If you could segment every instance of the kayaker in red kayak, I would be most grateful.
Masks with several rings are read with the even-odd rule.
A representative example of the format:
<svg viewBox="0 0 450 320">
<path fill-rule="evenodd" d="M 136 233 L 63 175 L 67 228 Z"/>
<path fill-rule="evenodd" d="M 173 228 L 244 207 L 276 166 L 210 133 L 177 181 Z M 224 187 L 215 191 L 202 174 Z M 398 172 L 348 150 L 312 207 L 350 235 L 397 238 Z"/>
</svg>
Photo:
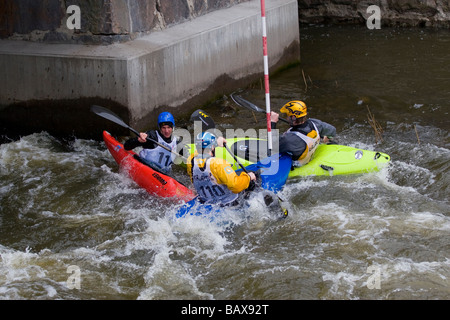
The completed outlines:
<svg viewBox="0 0 450 320">
<path fill-rule="evenodd" d="M 137 147 L 141 147 L 144 149 L 138 154 L 144 161 L 155 165 L 164 172 L 169 172 L 177 154 L 173 153 L 146 138 L 148 137 L 156 141 L 160 144 L 175 152 L 179 141 L 174 137 L 172 135 L 175 125 L 175 121 L 173 115 L 168 112 L 162 112 L 158 117 L 158 130 L 152 130 L 140 133 L 139 137 L 131 138 L 124 143 L 125 150 L 131 150 Z"/>
<path fill-rule="evenodd" d="M 196 152 L 190 156 L 187 162 L 187 170 L 192 180 L 194 186 L 198 194 L 198 199 L 201 203 L 216 204 L 223 206 L 230 206 L 238 204 L 238 198 L 240 193 L 245 190 L 254 188 L 256 177 L 253 172 L 237 174 L 228 162 L 224 159 L 215 157 L 214 155 L 216 146 L 223 147 L 223 143 L 227 141 L 222 137 L 217 138 L 209 132 L 202 132 L 196 136 L 196 148 L 200 153 Z"/>
<path fill-rule="evenodd" d="M 329 143 L 331 138 L 336 135 L 336 128 L 328 123 L 315 119 L 307 119 L 307 105 L 302 101 L 297 100 L 295 101 L 291 101 L 284 105 L 279 111 L 287 114 L 291 128 L 279 137 L 279 153 L 285 153 L 291 156 L 296 166 L 301 166 L 309 162 L 316 149 L 320 142 L 321 138 L 323 143 Z M 276 123 L 278 122 L 279 116 L 277 112 L 271 112 L 272 129 L 276 129 Z"/>
</svg>

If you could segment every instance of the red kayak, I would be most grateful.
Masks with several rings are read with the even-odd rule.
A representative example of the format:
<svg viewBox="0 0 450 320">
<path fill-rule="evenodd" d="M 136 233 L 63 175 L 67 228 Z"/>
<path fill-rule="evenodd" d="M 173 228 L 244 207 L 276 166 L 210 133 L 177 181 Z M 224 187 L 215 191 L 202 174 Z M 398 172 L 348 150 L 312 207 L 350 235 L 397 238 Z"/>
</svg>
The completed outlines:
<svg viewBox="0 0 450 320">
<path fill-rule="evenodd" d="M 141 187 L 147 190 L 150 194 L 166 198 L 173 198 L 185 201 L 190 201 L 196 196 L 194 192 L 173 178 L 166 175 L 138 161 L 138 156 L 135 152 L 125 150 L 122 144 L 120 143 L 106 131 L 103 131 L 103 138 L 108 149 L 118 164 L 120 169 L 125 172 Z"/>
</svg>

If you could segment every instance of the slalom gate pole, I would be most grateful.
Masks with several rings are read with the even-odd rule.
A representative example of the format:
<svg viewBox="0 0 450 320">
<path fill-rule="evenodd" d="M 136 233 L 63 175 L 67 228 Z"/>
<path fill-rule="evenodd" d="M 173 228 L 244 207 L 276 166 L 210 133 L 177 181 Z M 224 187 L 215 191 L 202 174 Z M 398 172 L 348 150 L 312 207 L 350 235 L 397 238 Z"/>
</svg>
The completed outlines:
<svg viewBox="0 0 450 320">
<path fill-rule="evenodd" d="M 271 111 L 270 102 L 269 77 L 268 51 L 267 46 L 267 34 L 265 8 L 265 0 L 261 0 L 261 14 L 262 22 L 263 44 L 264 66 L 264 76 L 265 90 L 266 112 L 267 123 L 268 143 L 268 155 L 271 156 L 272 146 L 272 137 L 271 124 L 270 115 Z"/>
</svg>

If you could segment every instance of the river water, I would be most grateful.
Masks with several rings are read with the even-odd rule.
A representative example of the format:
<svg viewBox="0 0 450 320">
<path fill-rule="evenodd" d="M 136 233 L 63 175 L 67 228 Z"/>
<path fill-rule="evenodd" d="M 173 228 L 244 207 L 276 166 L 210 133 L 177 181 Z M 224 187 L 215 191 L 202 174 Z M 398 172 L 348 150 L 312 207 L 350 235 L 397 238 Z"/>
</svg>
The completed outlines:
<svg viewBox="0 0 450 320">
<path fill-rule="evenodd" d="M 336 125 L 339 143 L 388 153 L 393 159 L 389 167 L 378 172 L 352 176 L 312 177 L 290 180 L 280 195 L 290 203 L 289 217 L 279 222 L 254 198 L 245 212 L 230 213 L 221 220 L 213 222 L 201 217 L 173 219 L 178 204 L 150 196 L 122 173 L 102 142 L 81 139 L 61 140 L 42 132 L 0 145 L 0 299 L 7 299 L 376 299 L 448 299 L 450 295 L 450 138 L 449 134 L 450 86 L 450 34 L 449 30 L 395 29 L 368 30 L 364 27 L 341 27 L 312 26 L 301 28 L 301 64 L 270 77 L 272 110 L 277 110 L 290 99 L 301 99 L 307 102 L 311 116 Z M 225 97 L 204 108 L 221 128 L 264 128 L 264 116 L 238 107 Z M 264 93 L 259 83 L 241 92 L 243 97 L 264 108 Z M 383 129 L 382 140 L 377 139 L 368 119 L 369 110 Z M 175 169 L 176 173 L 184 180 L 185 171 Z"/>
</svg>

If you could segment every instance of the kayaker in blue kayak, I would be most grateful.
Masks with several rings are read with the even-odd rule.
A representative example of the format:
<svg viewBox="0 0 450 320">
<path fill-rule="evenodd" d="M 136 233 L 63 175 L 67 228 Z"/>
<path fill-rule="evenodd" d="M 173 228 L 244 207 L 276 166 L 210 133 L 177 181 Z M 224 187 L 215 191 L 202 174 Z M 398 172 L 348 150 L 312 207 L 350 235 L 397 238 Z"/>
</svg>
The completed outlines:
<svg viewBox="0 0 450 320">
<path fill-rule="evenodd" d="M 139 137 L 131 138 L 124 143 L 125 150 L 131 150 L 137 147 L 141 147 L 143 148 L 139 155 L 143 161 L 157 166 L 162 172 L 170 172 L 171 167 L 176 157 L 174 153 L 147 139 L 147 137 L 158 142 L 160 144 L 175 152 L 177 148 L 178 141 L 172 135 L 175 125 L 175 121 L 173 115 L 168 112 L 162 112 L 158 117 L 157 123 L 158 125 L 158 130 L 152 130 L 145 132 L 140 132 Z"/>
<path fill-rule="evenodd" d="M 254 188 L 256 177 L 253 172 L 237 174 L 229 163 L 224 159 L 215 157 L 215 146 L 223 147 L 223 143 L 227 141 L 222 137 L 217 138 L 209 132 L 203 132 L 197 135 L 195 142 L 197 151 L 191 155 L 187 162 L 187 170 L 189 175 L 198 194 L 198 199 L 200 203 L 211 204 L 217 204 L 223 206 L 231 206 L 239 204 L 238 198 L 240 193 L 245 190 Z"/>
<path fill-rule="evenodd" d="M 311 158 L 321 141 L 324 143 L 329 143 L 331 138 L 336 137 L 336 127 L 317 119 L 307 119 L 307 105 L 302 101 L 297 100 L 286 103 L 279 112 L 287 114 L 291 128 L 279 137 L 279 152 L 287 154 L 291 156 L 295 166 L 302 166 L 309 162 Z M 279 114 L 275 112 L 271 112 L 271 125 L 272 129 L 276 129 L 276 124 L 279 119 Z"/>
</svg>

